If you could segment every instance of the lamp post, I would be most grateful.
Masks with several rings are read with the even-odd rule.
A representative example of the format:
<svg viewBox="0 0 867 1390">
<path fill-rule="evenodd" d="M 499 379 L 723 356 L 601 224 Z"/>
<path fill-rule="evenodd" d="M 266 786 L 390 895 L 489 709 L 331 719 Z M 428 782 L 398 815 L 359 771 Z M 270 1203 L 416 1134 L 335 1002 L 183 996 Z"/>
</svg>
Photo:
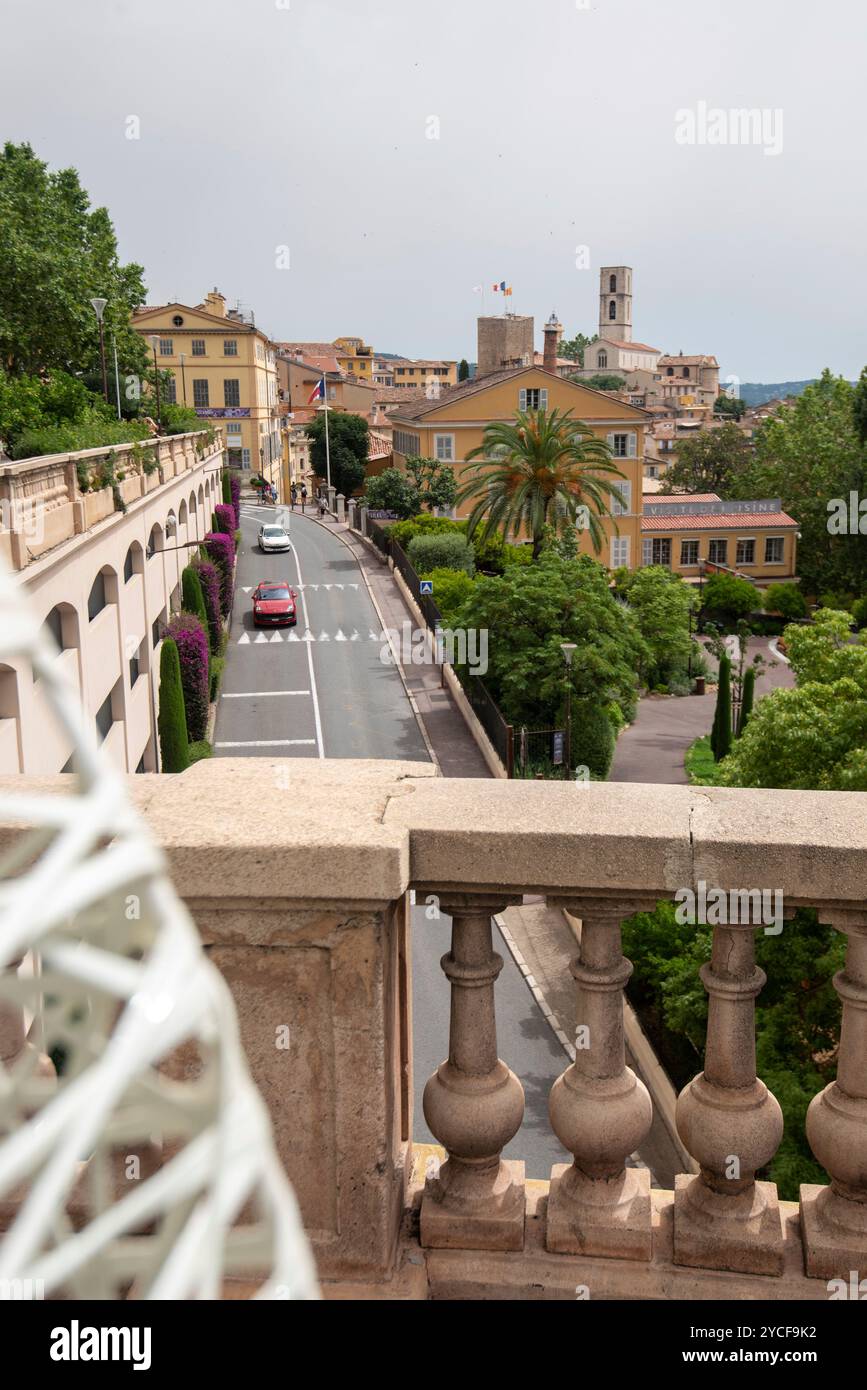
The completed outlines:
<svg viewBox="0 0 867 1390">
<path fill-rule="evenodd" d="M 161 434 L 161 410 L 159 380 L 159 371 L 157 363 L 157 348 L 159 340 L 158 335 L 149 335 L 148 340 L 152 348 L 154 361 L 155 378 L 157 425 L 158 435 Z"/>
<path fill-rule="evenodd" d="M 572 693 L 571 678 L 571 670 L 574 654 L 577 649 L 576 643 L 562 642 L 560 646 L 563 653 L 567 675 L 567 706 L 566 729 L 566 758 L 567 772 L 571 777 L 571 697 Z"/>
<path fill-rule="evenodd" d="M 186 354 L 183 352 L 179 352 L 179 357 L 182 379 L 182 392 L 183 402 L 186 407 L 187 403 L 185 381 L 185 368 Z"/>
<path fill-rule="evenodd" d="M 102 378 L 104 399 L 108 405 L 108 391 L 106 367 L 104 335 L 104 312 L 108 301 L 104 298 L 95 297 L 90 300 L 98 321 L 100 349 L 101 372 Z"/>
</svg>

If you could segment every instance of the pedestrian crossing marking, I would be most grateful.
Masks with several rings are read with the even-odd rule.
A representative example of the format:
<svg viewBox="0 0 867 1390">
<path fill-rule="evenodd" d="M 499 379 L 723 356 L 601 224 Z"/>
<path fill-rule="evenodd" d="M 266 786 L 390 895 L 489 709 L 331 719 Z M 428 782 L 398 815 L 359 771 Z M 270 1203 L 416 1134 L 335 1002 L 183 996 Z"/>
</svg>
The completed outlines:
<svg viewBox="0 0 867 1390">
<path fill-rule="evenodd" d="M 300 638 L 295 629 L 283 629 L 273 628 L 269 633 L 259 629 L 252 637 L 249 631 L 243 631 L 237 639 L 237 645 L 282 643 L 287 642 L 312 642 L 325 643 L 333 641 L 338 642 L 356 642 L 364 639 L 356 628 L 348 637 L 340 627 L 333 636 L 323 629 L 318 636 L 308 628 Z M 370 630 L 367 640 L 380 643 L 389 641 L 387 633 Z"/>
</svg>

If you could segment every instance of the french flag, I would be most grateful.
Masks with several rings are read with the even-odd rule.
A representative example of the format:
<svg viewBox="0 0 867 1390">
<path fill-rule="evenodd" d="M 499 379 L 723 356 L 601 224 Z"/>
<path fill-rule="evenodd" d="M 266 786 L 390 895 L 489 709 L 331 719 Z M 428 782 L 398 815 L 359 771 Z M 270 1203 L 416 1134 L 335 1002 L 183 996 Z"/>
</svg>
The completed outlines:
<svg viewBox="0 0 867 1390">
<path fill-rule="evenodd" d="M 318 382 L 314 390 L 308 400 L 308 405 L 317 400 L 321 400 L 325 399 L 325 377 L 323 376 Z"/>
</svg>

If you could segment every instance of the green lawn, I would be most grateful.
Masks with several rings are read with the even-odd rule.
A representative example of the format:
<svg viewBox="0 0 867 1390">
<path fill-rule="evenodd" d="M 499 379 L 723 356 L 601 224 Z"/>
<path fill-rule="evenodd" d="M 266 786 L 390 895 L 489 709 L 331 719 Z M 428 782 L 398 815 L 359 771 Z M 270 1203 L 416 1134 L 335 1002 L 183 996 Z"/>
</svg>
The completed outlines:
<svg viewBox="0 0 867 1390">
<path fill-rule="evenodd" d="M 694 741 L 686 751 L 684 761 L 689 782 L 698 785 L 716 785 L 718 781 L 718 768 L 710 747 L 710 736 L 706 735 Z"/>
</svg>

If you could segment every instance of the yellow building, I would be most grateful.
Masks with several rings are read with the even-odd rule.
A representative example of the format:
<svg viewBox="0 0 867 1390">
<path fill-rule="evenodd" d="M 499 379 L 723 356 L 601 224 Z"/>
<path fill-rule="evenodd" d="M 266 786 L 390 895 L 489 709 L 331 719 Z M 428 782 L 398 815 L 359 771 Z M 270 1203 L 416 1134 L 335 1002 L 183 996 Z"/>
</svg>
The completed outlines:
<svg viewBox="0 0 867 1390">
<path fill-rule="evenodd" d="M 435 397 L 439 391 L 453 387 L 457 384 L 457 362 L 437 359 L 394 359 L 389 362 L 394 386 L 399 389 L 416 390 L 423 389 L 429 397 Z"/>
<path fill-rule="evenodd" d="M 168 399 L 192 407 L 200 418 L 217 421 L 223 426 L 228 466 L 253 473 L 261 473 L 278 489 L 281 472 L 281 450 L 275 346 L 253 321 L 234 310 L 227 310 L 225 298 L 215 289 L 197 306 L 174 303 L 154 308 L 146 307 L 135 313 L 132 325 L 146 338 L 156 337 L 156 360 L 158 367 L 173 374 Z"/>
<path fill-rule="evenodd" d="M 464 462 L 468 453 L 482 443 L 486 426 L 495 421 L 510 421 L 520 409 L 568 410 L 609 446 L 616 464 L 624 476 L 617 484 L 624 501 L 615 505 L 616 521 L 604 519 L 605 545 L 598 558 L 612 568 L 625 565 L 632 568 L 641 563 L 641 520 L 644 435 L 648 420 L 646 412 L 538 367 L 516 367 L 490 373 L 452 388 L 442 400 L 421 399 L 397 407 L 391 415 L 395 466 L 404 467 L 407 456 L 416 455 L 434 458 L 453 465 L 459 486 L 478 464 Z M 581 535 L 581 549 L 595 556 L 588 534 Z M 466 502 L 455 515 L 466 516 L 472 505 Z"/>
<path fill-rule="evenodd" d="M 764 589 L 773 583 L 792 581 L 796 578 L 798 523 L 783 511 L 779 499 L 724 501 L 715 494 L 691 494 L 663 496 L 655 494 L 643 497 L 641 563 L 666 565 L 687 580 L 697 583 L 715 571 L 731 571 Z"/>
<path fill-rule="evenodd" d="M 333 348 L 341 370 L 355 376 L 364 381 L 373 383 L 374 350 L 361 339 L 356 337 L 341 337 L 334 341 Z"/>
</svg>

